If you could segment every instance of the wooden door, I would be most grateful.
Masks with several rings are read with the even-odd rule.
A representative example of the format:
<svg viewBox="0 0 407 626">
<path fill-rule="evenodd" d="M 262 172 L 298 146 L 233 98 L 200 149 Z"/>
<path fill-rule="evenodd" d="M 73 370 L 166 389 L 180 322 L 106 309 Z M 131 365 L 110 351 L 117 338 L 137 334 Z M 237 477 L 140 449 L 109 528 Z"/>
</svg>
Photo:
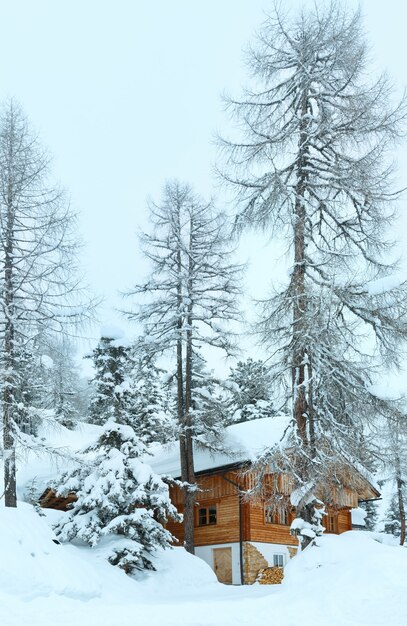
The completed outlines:
<svg viewBox="0 0 407 626">
<path fill-rule="evenodd" d="M 228 584 L 232 584 L 232 550 L 231 546 L 226 548 L 219 548 L 213 549 L 213 554 L 214 570 L 216 574 L 219 581 Z"/>
</svg>

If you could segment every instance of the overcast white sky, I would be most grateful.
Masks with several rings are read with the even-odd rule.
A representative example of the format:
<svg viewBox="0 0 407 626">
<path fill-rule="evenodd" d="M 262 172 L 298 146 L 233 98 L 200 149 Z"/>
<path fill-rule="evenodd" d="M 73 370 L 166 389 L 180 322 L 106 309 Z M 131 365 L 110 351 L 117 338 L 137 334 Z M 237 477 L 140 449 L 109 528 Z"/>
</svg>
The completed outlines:
<svg viewBox="0 0 407 626">
<path fill-rule="evenodd" d="M 141 259 L 137 252 L 136 226 L 145 224 L 147 196 L 158 198 L 164 181 L 173 177 L 188 181 L 205 196 L 217 195 L 221 206 L 222 198 L 211 172 L 217 153 L 212 139 L 216 131 L 228 128 L 228 121 L 222 109 L 221 94 L 224 90 L 237 94 L 246 81 L 242 50 L 251 39 L 271 3 L 265 0 L 14 0 L 0 0 L 1 14 L 0 59 L 0 99 L 11 96 L 19 100 L 54 158 L 55 174 L 70 191 L 73 207 L 80 212 L 81 235 L 86 243 L 83 258 L 88 282 L 95 293 L 106 299 L 100 313 L 101 322 L 121 322 L 114 308 L 121 305 L 117 295 L 142 277 Z M 407 43 L 406 38 L 407 4 L 400 0 L 365 0 L 361 3 L 375 68 L 387 69 L 401 89 L 407 85 Z M 265 249 L 257 245 L 256 254 L 251 254 L 253 237 L 243 242 L 243 256 L 253 258 L 248 281 L 255 284 L 253 291 L 258 296 L 269 282 Z M 407 144 L 397 155 L 401 166 L 400 183 L 407 187 Z M 400 231 L 404 245 L 407 241 L 405 207 L 403 201 Z M 298 7 L 301 3 L 296 0 L 284 0 L 284 6 Z M 350 0 L 347 6 L 356 7 L 358 3 Z M 97 327 L 89 333 L 97 335 Z"/>
</svg>

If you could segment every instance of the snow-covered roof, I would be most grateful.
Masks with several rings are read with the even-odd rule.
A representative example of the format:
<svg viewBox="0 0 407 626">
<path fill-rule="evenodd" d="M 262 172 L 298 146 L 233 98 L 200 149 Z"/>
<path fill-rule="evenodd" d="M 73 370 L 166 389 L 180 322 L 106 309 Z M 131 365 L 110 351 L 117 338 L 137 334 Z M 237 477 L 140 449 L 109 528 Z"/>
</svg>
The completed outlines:
<svg viewBox="0 0 407 626">
<path fill-rule="evenodd" d="M 365 527 L 366 525 L 365 519 L 367 514 L 365 510 L 360 507 L 351 510 L 351 512 L 352 526 L 356 526 Z"/>
<path fill-rule="evenodd" d="M 79 423 L 74 431 L 54 423 L 53 428 L 49 422 L 41 429 L 40 436 L 49 448 L 49 453 L 36 453 L 32 451 L 27 451 L 18 456 L 17 463 L 17 488 L 21 499 L 28 485 L 34 480 L 39 489 L 45 486 L 63 472 L 74 466 L 73 454 L 85 448 L 96 440 L 100 432 L 100 426 L 83 423 Z"/>
<path fill-rule="evenodd" d="M 102 427 L 81 422 L 73 432 L 60 425 L 53 428 L 44 428 L 41 435 L 54 453 L 37 455 L 31 451 L 19 458 L 17 475 L 20 498 L 29 483 L 34 480 L 39 488 L 44 487 L 62 472 L 73 466 L 74 462 L 73 457 L 74 453 L 84 449 L 96 440 Z M 195 446 L 195 471 L 199 472 L 216 468 L 234 463 L 239 463 L 254 460 L 264 449 L 273 445 L 281 439 L 289 420 L 286 416 L 258 419 L 226 427 L 221 446 L 226 451 L 213 453 L 206 448 Z M 181 476 L 178 441 L 164 446 L 156 444 L 151 449 L 152 455 L 148 454 L 144 460 L 156 473 L 177 477 Z"/>
<path fill-rule="evenodd" d="M 268 418 L 262 418 L 228 426 L 225 430 L 222 441 L 222 445 L 225 452 L 213 452 L 194 443 L 194 462 L 195 472 L 199 472 L 211 470 L 227 465 L 253 461 L 266 449 L 278 443 L 281 439 L 289 422 L 289 416 L 276 416 Z M 178 441 L 164 446 L 157 445 L 152 448 L 153 455 L 146 459 L 156 473 L 179 478 L 181 474 Z"/>
</svg>

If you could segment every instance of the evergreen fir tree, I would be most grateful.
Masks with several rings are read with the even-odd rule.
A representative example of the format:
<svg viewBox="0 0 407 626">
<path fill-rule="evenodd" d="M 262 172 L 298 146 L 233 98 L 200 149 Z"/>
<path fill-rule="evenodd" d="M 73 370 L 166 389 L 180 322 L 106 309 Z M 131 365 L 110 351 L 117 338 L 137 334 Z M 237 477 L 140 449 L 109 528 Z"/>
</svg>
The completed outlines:
<svg viewBox="0 0 407 626">
<path fill-rule="evenodd" d="M 373 501 L 360 502 L 360 507 L 366 512 L 366 516 L 364 520 L 365 522 L 365 529 L 369 531 L 374 531 L 378 520 L 377 504 Z"/>
<path fill-rule="evenodd" d="M 79 419 L 79 413 L 78 408 L 81 402 L 80 396 L 82 392 L 83 387 L 73 359 L 74 351 L 72 344 L 65 337 L 60 340 L 54 340 L 50 342 L 47 353 L 52 360 L 52 368 L 50 368 L 50 382 L 52 390 L 52 396 L 51 400 L 57 422 L 69 429 L 74 429 Z"/>
<path fill-rule="evenodd" d="M 104 425 L 110 417 L 122 410 L 128 395 L 128 382 L 126 376 L 129 366 L 129 349 L 124 340 L 121 332 L 116 329 L 103 329 L 100 341 L 91 356 L 95 370 L 95 375 L 91 382 L 94 392 L 89 408 L 88 421 L 93 424 Z"/>
<path fill-rule="evenodd" d="M 229 408 L 230 422 L 241 422 L 264 417 L 269 417 L 275 414 L 271 397 L 271 377 L 267 368 L 261 361 L 255 361 L 249 357 L 245 362 L 241 361 L 237 363 L 236 367 L 231 369 L 229 380 L 232 384 L 229 387 L 232 398 Z"/>
<path fill-rule="evenodd" d="M 37 436 L 42 419 L 41 418 L 42 399 L 44 395 L 45 391 L 44 379 L 41 375 L 38 356 L 33 353 L 32 342 L 29 344 L 16 347 L 16 361 L 19 365 L 16 367 L 15 384 L 15 419 L 18 426 L 22 433 L 29 435 Z"/>
<path fill-rule="evenodd" d="M 191 395 L 192 399 L 191 418 L 191 427 L 194 438 L 197 444 L 207 448 L 216 449 L 222 449 L 222 435 L 227 424 L 227 401 L 224 382 L 214 375 L 213 370 L 209 370 L 206 362 L 199 350 L 194 350 L 192 361 L 192 383 Z"/>
<path fill-rule="evenodd" d="M 176 438 L 176 422 L 174 418 L 174 410 L 170 405 L 168 386 L 165 382 L 164 377 L 165 372 L 156 366 L 153 359 L 147 352 L 141 341 L 134 346 L 132 356 L 133 366 L 130 376 L 132 403 L 131 412 L 133 416 L 132 424 L 137 434 L 146 445 L 156 442 L 165 443 Z"/>
<path fill-rule="evenodd" d="M 96 442 L 85 450 L 80 464 L 69 474 L 65 474 L 56 488 L 58 493 L 65 494 L 74 491 L 77 495 L 77 499 L 72 508 L 56 528 L 57 535 L 62 542 L 80 538 L 91 546 L 97 545 L 104 537 L 115 537 L 115 542 L 110 542 L 107 557 L 110 563 L 121 567 L 127 574 L 139 569 L 154 569 L 152 558 L 156 549 L 168 547 L 173 538 L 163 525 L 169 517 L 180 520 L 177 511 L 170 502 L 168 486 L 139 457 L 146 449 L 130 425 L 126 424 L 127 415 L 108 420 Z"/>
<path fill-rule="evenodd" d="M 391 500 L 388 508 L 386 512 L 386 516 L 384 522 L 384 531 L 389 534 L 391 534 L 395 537 L 400 537 L 401 533 L 401 524 L 399 508 L 396 494 L 394 495 Z"/>
</svg>

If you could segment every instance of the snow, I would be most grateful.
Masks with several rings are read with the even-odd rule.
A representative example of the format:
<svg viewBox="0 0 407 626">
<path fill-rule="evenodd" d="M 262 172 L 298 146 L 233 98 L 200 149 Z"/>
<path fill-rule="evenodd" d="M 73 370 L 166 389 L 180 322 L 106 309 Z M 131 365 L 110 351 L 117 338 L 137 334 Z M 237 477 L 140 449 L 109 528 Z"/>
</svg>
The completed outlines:
<svg viewBox="0 0 407 626">
<path fill-rule="evenodd" d="M 53 369 L 54 365 L 54 361 L 53 360 L 49 355 L 44 354 L 42 355 L 41 356 L 41 364 L 47 369 Z"/>
<path fill-rule="evenodd" d="M 403 282 L 403 279 L 396 275 L 391 275 L 384 277 L 371 281 L 366 284 L 366 288 L 369 295 L 373 296 L 380 295 L 393 290 L 399 288 Z"/>
<path fill-rule="evenodd" d="M 224 452 L 214 452 L 198 446 L 194 446 L 194 457 L 195 471 L 198 472 L 240 462 L 253 461 L 263 452 L 280 441 L 289 423 L 289 416 L 275 416 L 268 418 L 262 418 L 228 426 L 225 430 L 222 443 Z M 148 458 L 148 462 L 156 473 L 177 477 L 181 475 L 179 455 L 179 446 L 177 442 L 162 446 L 156 445 L 151 448 L 152 456 Z"/>
<path fill-rule="evenodd" d="M 401 398 L 403 394 L 397 389 L 395 387 L 388 384 L 375 384 L 367 386 L 368 392 L 379 399 L 386 401 L 390 400 L 391 401 L 397 400 Z"/>
<path fill-rule="evenodd" d="M 100 332 L 100 336 L 107 339 L 117 340 L 123 338 L 125 334 L 123 330 L 119 327 L 112 324 L 106 324 L 101 327 Z"/>
<path fill-rule="evenodd" d="M 69 545 L 67 551 L 55 543 L 55 535 L 49 527 L 30 505 L 20 502 L 16 510 L 0 506 L 0 526 L 2 565 L 0 569 L 0 590 L 10 596 L 16 596 L 25 601 L 32 600 L 41 596 L 47 597 L 52 594 L 85 600 L 100 595 L 100 576 L 95 575 L 91 567 L 76 549 Z"/>
<path fill-rule="evenodd" d="M 302 500 L 304 504 L 307 504 L 316 498 L 312 493 L 313 488 L 315 486 L 313 482 L 309 482 L 296 489 L 291 493 L 290 497 L 290 501 L 293 506 L 297 507 Z"/>
<path fill-rule="evenodd" d="M 96 440 L 102 427 L 85 423 L 79 423 L 74 431 L 57 424 L 52 427 L 48 424 L 40 431 L 39 436 L 45 439 L 50 450 L 49 454 L 38 455 L 31 451 L 27 451 L 17 459 L 17 481 L 18 497 L 23 500 L 27 486 L 34 480 L 40 491 L 44 489 L 57 478 L 60 473 L 74 467 L 73 453 L 84 449 Z"/>
<path fill-rule="evenodd" d="M 365 519 L 367 515 L 366 511 L 360 507 L 351 510 L 351 513 L 352 525 L 361 526 L 365 527 Z"/>
<path fill-rule="evenodd" d="M 119 327 L 112 324 L 104 324 L 100 330 L 100 337 L 111 340 L 110 345 L 117 348 L 122 347 L 126 348 L 130 346 L 132 342 L 130 340 L 125 334 L 123 330 Z"/>
<path fill-rule="evenodd" d="M 330 626 L 382 626 L 390 623 L 394 626 L 404 626 L 407 622 L 407 549 L 385 544 L 386 537 L 380 534 L 354 531 L 338 536 L 330 535 L 315 539 L 318 547 L 308 548 L 287 564 L 283 585 L 232 587 L 218 583 L 213 572 L 205 562 L 188 554 L 181 548 L 158 552 L 155 558 L 156 572 L 139 573 L 133 578 L 104 561 L 103 547 L 92 548 L 74 545 L 56 545 L 46 519 L 38 516 L 30 506 L 20 503 L 18 509 L 6 509 L 0 504 L 0 613 L 2 626 L 55 626 L 116 626 L 241 626 L 256 626 L 270 622 L 298 626 L 324 626 L 329 621 Z M 50 521 L 63 514 L 49 510 Z"/>
</svg>

